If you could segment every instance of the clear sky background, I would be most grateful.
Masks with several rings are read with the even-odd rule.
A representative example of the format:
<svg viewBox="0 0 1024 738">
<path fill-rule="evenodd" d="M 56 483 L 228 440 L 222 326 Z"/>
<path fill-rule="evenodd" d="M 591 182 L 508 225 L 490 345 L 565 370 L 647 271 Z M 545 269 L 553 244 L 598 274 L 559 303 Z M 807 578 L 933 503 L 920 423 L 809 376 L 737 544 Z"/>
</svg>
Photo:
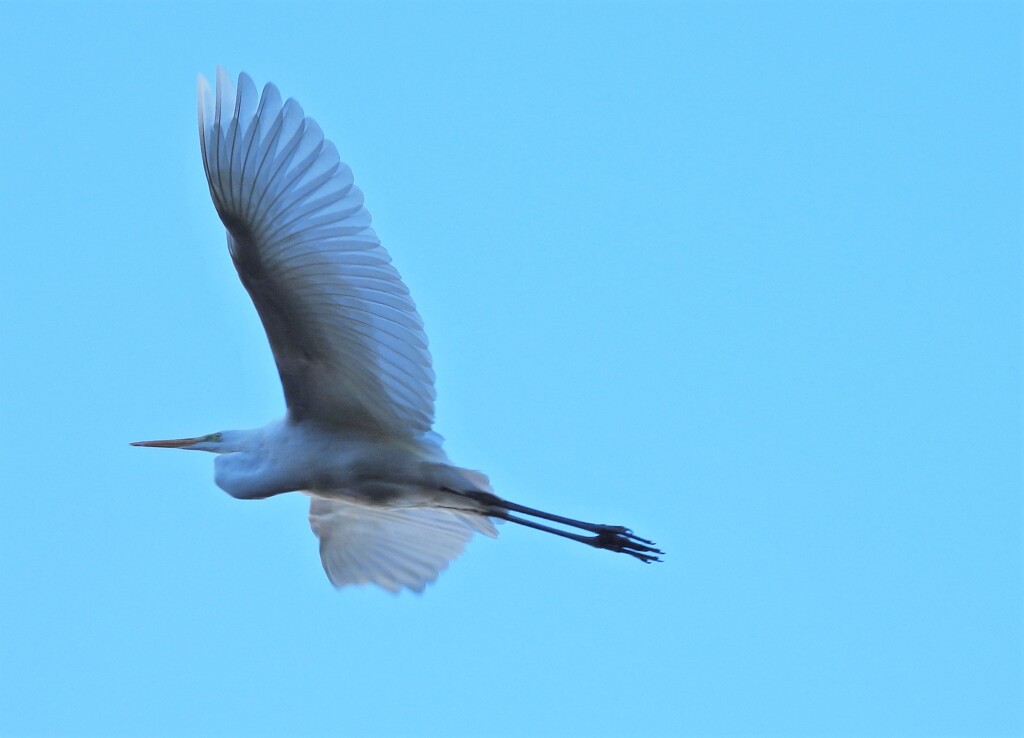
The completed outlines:
<svg viewBox="0 0 1024 738">
<path fill-rule="evenodd" d="M 0 406 L 0 735 L 675 736 L 1014 736 L 1022 721 L 1022 12 L 1019 3 L 870 3 L 795 4 L 404 4 L 0 5 L 0 200 L 2 211 Z M 128 441 L 259 426 L 284 411 L 279 382 L 257 317 L 234 273 L 202 173 L 194 112 L 196 75 L 222 65 L 297 98 L 339 147 L 426 322 L 438 375 L 438 428 L 456 462 L 488 471 L 499 493 L 528 505 L 633 528 L 668 551 L 665 563 L 652 566 L 506 524 L 498 541 L 477 540 L 422 597 L 329 587 L 300 496 L 240 503 L 213 486 L 211 455 L 129 448 Z"/>
</svg>

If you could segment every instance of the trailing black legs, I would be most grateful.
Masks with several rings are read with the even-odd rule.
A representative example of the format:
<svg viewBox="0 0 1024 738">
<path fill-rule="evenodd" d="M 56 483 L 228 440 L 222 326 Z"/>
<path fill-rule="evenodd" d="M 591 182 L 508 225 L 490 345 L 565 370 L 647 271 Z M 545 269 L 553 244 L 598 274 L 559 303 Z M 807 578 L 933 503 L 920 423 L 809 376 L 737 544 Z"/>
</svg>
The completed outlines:
<svg viewBox="0 0 1024 738">
<path fill-rule="evenodd" d="M 477 492 L 463 492 L 462 494 L 486 505 L 490 516 L 580 542 L 594 547 L 627 554 L 646 563 L 662 560 L 657 556 L 664 554 L 651 541 L 637 536 L 629 529 L 625 527 L 590 523 L 564 517 L 516 504 L 490 494 Z M 550 526 L 512 513 L 517 513 L 589 532 L 594 535 L 585 535 Z"/>
</svg>

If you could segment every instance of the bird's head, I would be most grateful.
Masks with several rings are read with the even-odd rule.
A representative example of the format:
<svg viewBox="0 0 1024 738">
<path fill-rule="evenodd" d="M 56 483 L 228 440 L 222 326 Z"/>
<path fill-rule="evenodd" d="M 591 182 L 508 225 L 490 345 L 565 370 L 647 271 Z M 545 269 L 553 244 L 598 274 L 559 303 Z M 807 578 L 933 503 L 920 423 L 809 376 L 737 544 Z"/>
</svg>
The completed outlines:
<svg viewBox="0 0 1024 738">
<path fill-rule="evenodd" d="M 283 466 L 284 476 L 267 472 L 262 455 L 263 447 L 264 429 L 222 431 L 198 437 L 134 442 L 132 446 L 163 448 L 176 448 L 211 452 L 216 454 L 214 480 L 216 484 L 233 496 L 240 499 L 260 499 L 279 493 L 304 488 L 300 483 L 293 484 L 294 479 L 290 475 L 295 467 Z"/>
</svg>

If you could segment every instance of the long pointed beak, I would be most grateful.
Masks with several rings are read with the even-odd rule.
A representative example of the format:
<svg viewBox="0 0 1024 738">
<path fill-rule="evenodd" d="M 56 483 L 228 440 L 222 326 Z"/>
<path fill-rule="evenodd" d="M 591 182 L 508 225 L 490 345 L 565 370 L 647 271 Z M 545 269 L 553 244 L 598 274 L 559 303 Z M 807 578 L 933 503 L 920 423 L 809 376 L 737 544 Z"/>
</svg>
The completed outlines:
<svg viewBox="0 0 1024 738">
<path fill-rule="evenodd" d="M 131 443 L 132 446 L 145 447 L 168 448 L 187 448 L 205 439 L 205 437 L 195 437 L 189 438 L 162 440 L 140 441 Z"/>
</svg>

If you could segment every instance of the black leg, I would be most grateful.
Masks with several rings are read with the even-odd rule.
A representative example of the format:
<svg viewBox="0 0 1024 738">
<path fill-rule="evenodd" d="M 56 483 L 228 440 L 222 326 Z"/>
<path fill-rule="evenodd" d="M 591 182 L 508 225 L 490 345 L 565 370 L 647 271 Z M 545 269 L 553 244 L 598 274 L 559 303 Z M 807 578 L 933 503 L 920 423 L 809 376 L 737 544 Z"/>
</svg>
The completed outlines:
<svg viewBox="0 0 1024 738">
<path fill-rule="evenodd" d="M 646 563 L 662 560 L 657 556 L 664 553 L 655 547 L 653 542 L 635 535 L 627 527 L 588 523 L 544 512 L 510 502 L 491 494 L 476 492 L 462 492 L 466 496 L 472 498 L 484 504 L 489 508 L 488 515 L 514 523 L 553 534 L 599 548 L 628 554 Z M 596 535 L 587 536 L 559 529 L 511 514 L 513 512 L 519 513 L 587 531 Z"/>
</svg>

